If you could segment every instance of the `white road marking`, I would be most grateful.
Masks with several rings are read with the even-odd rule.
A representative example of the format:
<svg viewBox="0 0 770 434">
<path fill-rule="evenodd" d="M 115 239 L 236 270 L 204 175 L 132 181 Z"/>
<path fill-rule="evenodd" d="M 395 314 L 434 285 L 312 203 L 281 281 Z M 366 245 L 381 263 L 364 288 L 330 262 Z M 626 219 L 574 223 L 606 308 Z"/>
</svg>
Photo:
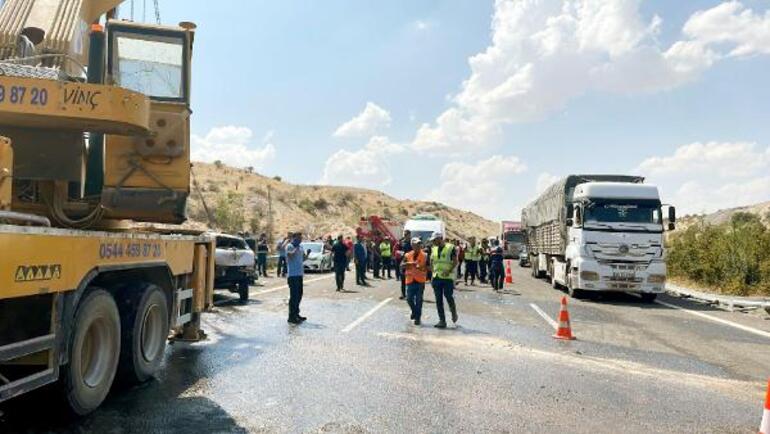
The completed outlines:
<svg viewBox="0 0 770 434">
<path fill-rule="evenodd" d="M 254 292 L 258 295 L 270 293 L 290 288 L 289 287 L 288 284 L 272 288 L 266 290 Z M 304 281 L 303 284 L 306 284 L 318 281 L 329 279 L 335 276 L 333 275 L 328 275 Z"/>
<path fill-rule="evenodd" d="M 288 283 L 287 285 L 283 285 L 276 287 L 271 288 L 261 291 L 256 291 L 252 294 L 259 295 L 266 294 L 283 290 L 288 289 Z M 303 283 L 305 284 L 328 279 L 329 279 L 335 276 L 332 274 L 304 281 Z M 223 300 L 217 303 L 217 302 L 214 303 L 215 307 L 233 301 L 228 299 L 229 300 Z"/>
<path fill-rule="evenodd" d="M 533 310 L 534 310 L 544 319 L 556 330 L 558 329 L 558 325 L 555 320 L 554 320 L 547 315 L 539 306 L 533 303 L 529 303 Z"/>
<path fill-rule="evenodd" d="M 384 300 L 350 324 L 343 329 L 342 330 L 343 334 L 349 332 L 359 325 L 368 318 L 381 308 L 391 301 L 393 298 L 391 297 Z"/>
<path fill-rule="evenodd" d="M 702 318 L 725 325 L 741 330 L 763 337 L 770 339 L 770 332 L 768 332 L 747 326 L 700 312 L 688 309 L 662 301 L 656 300 L 656 303 L 670 308 L 677 309 Z"/>
</svg>

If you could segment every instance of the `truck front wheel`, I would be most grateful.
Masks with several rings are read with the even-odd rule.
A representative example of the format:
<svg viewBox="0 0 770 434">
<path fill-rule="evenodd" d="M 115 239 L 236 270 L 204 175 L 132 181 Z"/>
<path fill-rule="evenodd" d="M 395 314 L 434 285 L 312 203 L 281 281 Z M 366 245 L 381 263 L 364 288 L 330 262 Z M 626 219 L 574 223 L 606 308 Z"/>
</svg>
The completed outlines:
<svg viewBox="0 0 770 434">
<path fill-rule="evenodd" d="M 164 353 L 169 331 L 169 312 L 167 299 L 163 291 L 158 286 L 151 284 L 139 284 L 145 288 L 134 288 L 141 296 L 138 302 L 122 313 L 122 329 L 123 337 L 120 367 L 121 380 L 131 383 L 139 383 L 144 382 L 153 377 L 159 369 Z"/>
<path fill-rule="evenodd" d="M 63 367 L 62 382 L 66 399 L 72 411 L 78 415 L 85 415 L 93 411 L 103 402 L 111 387 L 116 374 L 120 352 L 121 332 L 119 312 L 113 297 L 106 290 L 92 288 L 78 307 L 75 315 L 69 348 L 69 363 Z"/>
<path fill-rule="evenodd" d="M 565 269 L 565 280 L 567 285 L 567 291 L 571 298 L 580 299 L 585 297 L 585 291 L 574 287 L 574 284 L 572 280 L 572 271 L 571 264 L 568 262 Z"/>
</svg>

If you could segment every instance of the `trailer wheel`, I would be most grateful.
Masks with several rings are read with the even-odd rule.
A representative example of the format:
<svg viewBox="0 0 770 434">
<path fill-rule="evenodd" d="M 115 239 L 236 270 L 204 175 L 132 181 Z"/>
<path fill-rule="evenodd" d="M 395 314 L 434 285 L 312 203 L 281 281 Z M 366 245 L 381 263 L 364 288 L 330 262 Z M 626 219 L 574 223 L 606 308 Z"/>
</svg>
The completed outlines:
<svg viewBox="0 0 770 434">
<path fill-rule="evenodd" d="M 121 336 L 120 318 L 117 306 L 112 296 L 104 290 L 92 287 L 78 307 L 74 320 L 69 349 L 69 363 L 63 367 L 62 378 L 65 396 L 71 410 L 78 415 L 85 415 L 96 409 L 105 399 L 113 383 L 116 374 L 119 359 Z"/>
<path fill-rule="evenodd" d="M 144 288 L 140 297 L 138 302 L 122 313 L 121 317 L 123 338 L 120 364 L 119 368 L 121 379 L 128 383 L 142 383 L 153 377 L 159 369 L 164 353 L 169 331 L 169 312 L 167 298 L 162 289 L 153 284 L 141 284 Z"/>
<path fill-rule="evenodd" d="M 238 283 L 237 291 L 239 295 L 240 299 L 240 302 L 243 304 L 247 303 L 249 299 L 249 285 L 247 281 L 243 281 Z"/>
</svg>

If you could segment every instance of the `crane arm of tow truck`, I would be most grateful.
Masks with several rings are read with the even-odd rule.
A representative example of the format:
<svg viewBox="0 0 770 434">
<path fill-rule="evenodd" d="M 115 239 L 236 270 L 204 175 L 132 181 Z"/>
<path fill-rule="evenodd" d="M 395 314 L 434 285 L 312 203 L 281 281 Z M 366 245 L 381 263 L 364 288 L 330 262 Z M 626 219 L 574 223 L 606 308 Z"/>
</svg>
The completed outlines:
<svg viewBox="0 0 770 434">
<path fill-rule="evenodd" d="M 74 59 L 83 66 L 87 63 L 89 30 L 91 24 L 98 21 L 101 16 L 109 13 L 125 0 L 39 0 L 32 2 L 25 0 L 6 0 L 0 9 L 0 59 L 18 58 L 22 54 L 17 46 L 21 36 L 25 36 L 37 55 L 45 53 L 46 57 L 43 62 L 44 66 L 61 67 L 73 77 L 82 73 L 80 66 L 73 62 L 65 62 L 62 57 L 67 56 Z"/>
</svg>

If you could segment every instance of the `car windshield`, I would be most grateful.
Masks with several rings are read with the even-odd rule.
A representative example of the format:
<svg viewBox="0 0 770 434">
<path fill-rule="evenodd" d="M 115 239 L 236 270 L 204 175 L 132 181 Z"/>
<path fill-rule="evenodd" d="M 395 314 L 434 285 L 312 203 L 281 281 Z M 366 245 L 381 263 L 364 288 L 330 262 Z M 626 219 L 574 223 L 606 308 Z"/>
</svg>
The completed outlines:
<svg viewBox="0 0 770 434">
<path fill-rule="evenodd" d="M 585 205 L 585 214 L 584 219 L 586 223 L 596 222 L 597 223 L 622 223 L 661 224 L 660 204 L 654 201 L 639 202 L 619 201 L 595 201 Z"/>
<path fill-rule="evenodd" d="M 416 237 L 420 238 L 424 244 L 429 241 L 433 233 L 432 231 L 419 231 L 411 230 L 411 235 L 413 238 Z"/>
<path fill-rule="evenodd" d="M 310 251 L 310 253 L 321 253 L 323 250 L 323 244 L 321 243 L 302 243 L 301 246 L 303 251 L 308 252 L 306 251 Z"/>
<path fill-rule="evenodd" d="M 236 238 L 226 237 L 216 237 L 216 248 L 233 249 L 246 249 L 248 248 L 244 240 Z"/>
</svg>

